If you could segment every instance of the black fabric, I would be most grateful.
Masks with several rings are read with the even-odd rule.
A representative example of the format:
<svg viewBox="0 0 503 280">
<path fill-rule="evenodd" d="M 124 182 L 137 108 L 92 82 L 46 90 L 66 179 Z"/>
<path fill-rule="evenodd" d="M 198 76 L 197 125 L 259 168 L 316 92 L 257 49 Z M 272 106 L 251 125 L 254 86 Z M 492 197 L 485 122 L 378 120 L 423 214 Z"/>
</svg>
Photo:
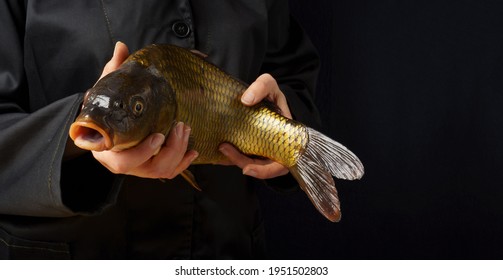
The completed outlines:
<svg viewBox="0 0 503 280">
<path fill-rule="evenodd" d="M 287 1 L 182 1 L 82 1 L 68 5 L 60 1 L 6 1 L 0 2 L 0 186 L 0 226 L 6 246 L 0 246 L 0 256 L 7 258 L 46 258 L 43 254 L 17 253 L 16 240 L 58 244 L 56 252 L 68 250 L 61 258 L 264 258 L 264 226 L 255 189 L 236 167 L 200 166 L 192 168 L 204 191 L 196 192 L 180 178 L 165 182 L 113 175 L 88 156 L 64 160 L 68 129 L 79 109 L 83 92 L 94 84 L 112 53 L 115 42 L 119 40 L 127 44 L 131 52 L 151 43 L 170 43 L 207 53 L 209 60 L 244 81 L 251 82 L 262 72 L 269 72 L 277 78 L 287 97 L 293 114 L 314 127 L 319 119 L 311 97 L 318 68 L 317 53 L 294 21 L 290 21 Z M 181 25 L 188 29 L 180 37 Z"/>
<path fill-rule="evenodd" d="M 59 243 L 39 242 L 18 238 L 0 229 L 0 259 L 53 259 L 58 260 L 65 259 L 69 259 L 70 257 L 68 245 L 63 243 Z"/>
<path fill-rule="evenodd" d="M 317 1 L 291 0 L 292 13 L 304 27 L 319 50 L 322 64 L 316 103 L 320 109 L 325 130 L 329 135 L 345 144 L 360 157 L 366 168 L 365 178 L 357 182 L 337 181 L 342 209 L 342 221 L 336 225 L 312 215 L 308 200 L 299 195 L 285 200 L 267 193 L 264 209 L 271 253 L 278 258 L 392 259 L 502 259 L 503 253 L 503 79 L 503 1 L 481 1 L 427 0 L 419 1 L 329 0 Z"/>
</svg>

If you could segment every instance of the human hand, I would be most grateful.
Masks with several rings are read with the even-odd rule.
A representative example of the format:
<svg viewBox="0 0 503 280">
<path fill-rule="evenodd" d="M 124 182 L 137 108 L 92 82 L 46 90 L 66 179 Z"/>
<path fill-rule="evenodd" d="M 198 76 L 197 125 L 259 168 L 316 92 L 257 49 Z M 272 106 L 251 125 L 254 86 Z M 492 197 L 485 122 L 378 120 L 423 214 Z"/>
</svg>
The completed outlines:
<svg viewBox="0 0 503 280">
<path fill-rule="evenodd" d="M 191 129 L 190 127 L 180 122 L 175 125 L 166 139 L 164 135 L 157 133 L 150 135 L 135 147 L 120 152 L 110 151 L 92 152 L 93 156 L 104 166 L 112 172 L 116 174 L 125 174 L 148 178 L 161 178 L 172 179 L 189 167 L 191 163 L 199 154 L 195 151 L 187 151 L 188 141 Z M 127 46 L 121 42 L 117 42 L 115 46 L 113 57 L 105 66 L 100 79 L 109 73 L 115 71 L 124 61 L 128 57 L 129 53 Z"/>
<path fill-rule="evenodd" d="M 230 160 L 222 163 L 223 164 L 233 164 L 239 167 L 243 170 L 243 174 L 262 179 L 268 179 L 287 174 L 289 172 L 286 167 L 278 163 L 268 159 L 256 159 L 248 157 L 238 151 L 235 147 L 228 143 L 224 143 L 219 146 L 219 150 Z M 270 74 L 263 74 L 256 79 L 243 94 L 240 101 L 247 106 L 252 106 L 258 103 L 264 99 L 266 99 L 277 105 L 282 113 L 285 117 L 292 118 L 287 102 L 286 98 L 279 88 L 279 87 L 275 79 Z"/>
</svg>

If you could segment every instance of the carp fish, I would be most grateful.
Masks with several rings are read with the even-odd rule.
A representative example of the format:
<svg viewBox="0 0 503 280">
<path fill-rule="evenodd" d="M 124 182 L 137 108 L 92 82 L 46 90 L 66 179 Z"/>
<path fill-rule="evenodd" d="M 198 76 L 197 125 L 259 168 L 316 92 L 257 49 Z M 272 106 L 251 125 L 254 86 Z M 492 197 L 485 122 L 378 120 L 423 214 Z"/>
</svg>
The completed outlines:
<svg viewBox="0 0 503 280">
<path fill-rule="evenodd" d="M 183 122 L 192 128 L 188 146 L 200 154 L 191 164 L 215 164 L 225 159 L 224 155 L 217 149 L 222 142 L 231 143 L 244 154 L 268 158 L 286 166 L 317 209 L 332 222 L 339 221 L 341 217 L 340 204 L 333 177 L 349 180 L 359 179 L 363 176 L 364 168 L 357 156 L 342 145 L 319 132 L 299 122 L 282 116 L 270 102 L 265 101 L 250 107 L 241 104 L 240 97 L 249 85 L 225 73 L 198 53 L 172 45 L 150 45 L 131 54 L 118 69 L 102 78 L 86 93 L 80 113 L 70 128 L 69 134 L 76 146 L 86 150 L 111 150 L 118 151 L 131 148 L 153 133 L 168 134 L 176 122 Z"/>
</svg>

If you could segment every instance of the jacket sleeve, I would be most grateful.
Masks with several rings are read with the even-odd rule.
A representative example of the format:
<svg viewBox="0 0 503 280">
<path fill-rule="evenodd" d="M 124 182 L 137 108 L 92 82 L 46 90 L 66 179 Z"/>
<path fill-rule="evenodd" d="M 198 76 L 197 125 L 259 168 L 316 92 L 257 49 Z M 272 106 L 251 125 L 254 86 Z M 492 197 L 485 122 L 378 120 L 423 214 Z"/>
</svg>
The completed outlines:
<svg viewBox="0 0 503 280">
<path fill-rule="evenodd" d="M 111 189 L 98 193 L 97 197 L 86 195 L 89 191 L 85 189 L 83 185 L 86 179 L 78 178 L 62 177 L 62 169 L 69 170 L 68 175 L 75 174 L 74 161 L 69 161 L 64 167 L 63 158 L 68 138 L 68 129 L 78 112 L 82 99 L 82 94 L 74 94 L 46 106 L 33 112 L 29 111 L 31 98 L 24 69 L 23 43 L 25 19 L 25 13 L 22 1 L 13 0 L 0 2 L 0 74 L 0 214 L 57 217 L 76 215 L 78 212 L 89 213 L 96 211 L 106 205 L 106 201 L 113 197 Z M 92 197 L 90 204 L 73 206 L 72 203 L 78 191 L 82 197 Z M 85 156 L 79 160 L 87 161 Z M 63 181 L 68 183 L 63 187 Z M 80 170 L 82 174 L 86 170 Z"/>
<path fill-rule="evenodd" d="M 269 11 L 269 21 L 268 50 L 261 71 L 263 73 L 270 73 L 276 80 L 280 88 L 285 95 L 292 114 L 293 118 L 312 128 L 319 130 L 321 126 L 321 122 L 319 113 L 314 103 L 314 95 L 316 86 L 316 82 L 320 66 L 318 53 L 305 33 L 288 11 L 288 1 L 272 1 Z M 288 175 L 272 179 L 266 180 L 266 184 L 279 191 L 289 191 L 297 189 L 297 184 L 292 176 Z"/>
<path fill-rule="evenodd" d="M 273 1 L 269 10 L 269 15 L 268 50 L 262 67 L 261 72 L 270 74 L 275 77 L 281 89 L 287 98 L 290 109 L 294 118 L 311 127 L 319 130 L 321 123 L 320 117 L 314 102 L 314 96 L 319 69 L 319 57 L 317 51 L 303 30 L 296 21 L 288 12 L 288 1 Z"/>
</svg>

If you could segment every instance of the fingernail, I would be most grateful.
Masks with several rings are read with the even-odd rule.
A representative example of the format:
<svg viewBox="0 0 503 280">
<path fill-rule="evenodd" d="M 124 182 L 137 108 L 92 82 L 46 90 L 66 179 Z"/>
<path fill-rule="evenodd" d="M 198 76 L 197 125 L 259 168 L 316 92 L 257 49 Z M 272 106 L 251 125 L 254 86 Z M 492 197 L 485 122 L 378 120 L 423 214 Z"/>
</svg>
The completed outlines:
<svg viewBox="0 0 503 280">
<path fill-rule="evenodd" d="M 228 151 L 227 150 L 226 146 L 225 145 L 221 145 L 219 148 L 219 151 L 226 156 L 227 156 Z"/>
<path fill-rule="evenodd" d="M 184 138 L 184 126 L 183 122 L 179 122 L 176 124 L 175 131 L 175 135 L 176 135 L 178 139 L 182 139 L 183 136 Z"/>
<path fill-rule="evenodd" d="M 118 55 L 117 54 L 118 48 L 118 44 L 119 46 L 120 41 L 118 41 L 115 43 L 113 55 L 114 56 Z"/>
<path fill-rule="evenodd" d="M 184 140 L 186 143 L 189 139 L 190 133 L 191 132 L 191 128 L 189 126 L 185 126 L 183 131 L 184 135 L 183 133 Z"/>
<path fill-rule="evenodd" d="M 164 142 L 165 138 L 162 134 L 155 134 L 151 139 L 151 140 L 150 144 L 152 148 L 157 148 L 161 146 Z"/>
<path fill-rule="evenodd" d="M 191 162 L 195 160 L 199 155 L 196 151 L 194 151 L 192 156 L 190 160 Z"/>
<path fill-rule="evenodd" d="M 248 176 L 255 177 L 257 176 L 257 174 L 255 170 L 251 169 L 243 169 L 243 174 Z"/>
<path fill-rule="evenodd" d="M 249 105 L 249 104 L 253 104 L 255 97 L 253 93 L 253 92 L 248 91 L 244 93 L 241 98 L 242 103 Z"/>
</svg>

